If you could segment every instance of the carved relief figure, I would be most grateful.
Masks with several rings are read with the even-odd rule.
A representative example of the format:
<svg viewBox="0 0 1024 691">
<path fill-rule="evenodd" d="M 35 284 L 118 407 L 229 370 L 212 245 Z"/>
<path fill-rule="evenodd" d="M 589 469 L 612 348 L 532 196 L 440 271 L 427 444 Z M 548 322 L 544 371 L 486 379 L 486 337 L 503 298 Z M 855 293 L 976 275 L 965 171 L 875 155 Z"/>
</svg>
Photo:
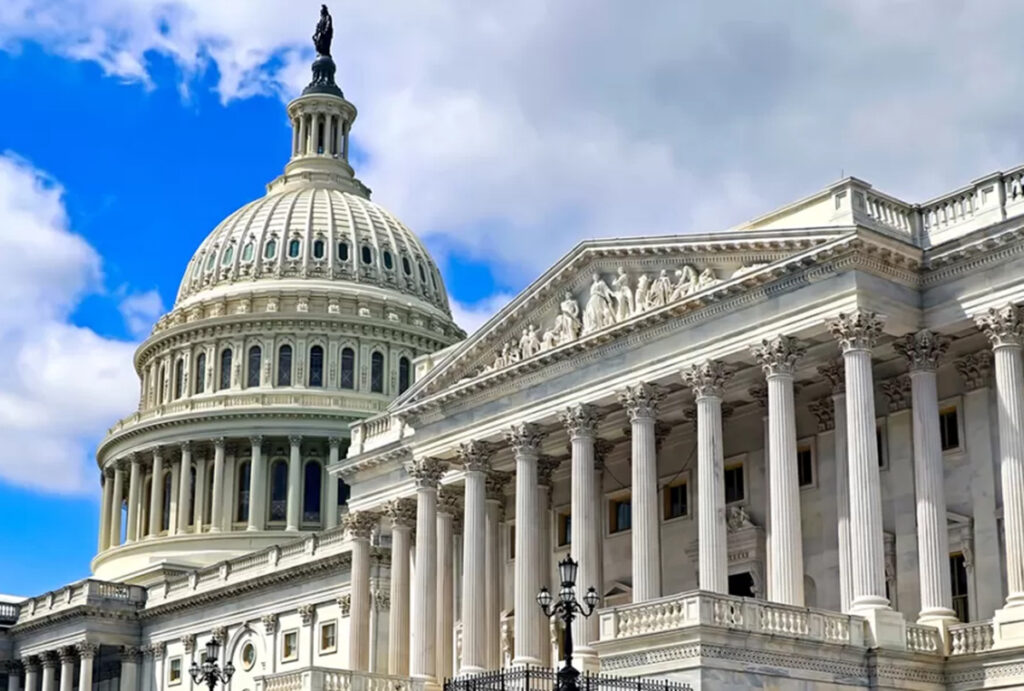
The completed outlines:
<svg viewBox="0 0 1024 691">
<path fill-rule="evenodd" d="M 635 293 L 635 308 L 634 313 L 639 314 L 645 312 L 647 308 L 647 304 L 649 287 L 649 278 L 645 273 L 640 275 Z"/>
<path fill-rule="evenodd" d="M 671 297 L 673 289 L 671 282 L 666 270 L 661 270 L 657 279 L 653 282 L 647 295 L 647 309 L 653 309 L 661 307 L 668 303 Z"/>
<path fill-rule="evenodd" d="M 531 324 L 528 328 L 523 330 L 520 342 L 521 359 L 527 359 L 541 351 L 541 343 L 537 334 L 537 330 L 535 326 Z"/>
<path fill-rule="evenodd" d="M 617 269 L 617 275 L 613 281 L 613 296 L 615 300 L 615 321 L 620 322 L 631 317 L 634 313 L 634 298 L 632 290 L 629 284 L 629 277 L 622 266 Z"/>
<path fill-rule="evenodd" d="M 581 325 L 579 319 L 579 307 L 575 299 L 570 292 L 566 291 L 565 296 L 560 305 L 560 313 L 556 319 L 554 328 L 556 345 L 560 345 L 574 341 L 578 338 Z"/>
<path fill-rule="evenodd" d="M 674 301 L 692 293 L 696 288 L 698 278 L 696 270 L 692 266 L 686 265 L 681 269 L 676 271 L 677 283 L 672 292 L 671 300 Z"/>
<path fill-rule="evenodd" d="M 590 297 L 583 315 L 583 333 L 587 334 L 601 329 L 614 323 L 615 319 L 611 306 L 612 294 L 607 284 L 595 272 L 590 291 Z"/>
<path fill-rule="evenodd" d="M 697 283 L 697 290 L 702 290 L 715 284 L 719 281 L 718 280 L 713 270 L 709 268 L 705 268 L 699 275 Z"/>
</svg>

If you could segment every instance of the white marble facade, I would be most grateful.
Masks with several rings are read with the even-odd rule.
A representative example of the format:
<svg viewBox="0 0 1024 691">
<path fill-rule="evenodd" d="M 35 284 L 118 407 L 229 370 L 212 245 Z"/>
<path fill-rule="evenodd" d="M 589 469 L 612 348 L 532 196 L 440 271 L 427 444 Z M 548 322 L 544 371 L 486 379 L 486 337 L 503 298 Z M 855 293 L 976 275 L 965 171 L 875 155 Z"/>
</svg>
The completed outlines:
<svg viewBox="0 0 1024 691">
<path fill-rule="evenodd" d="M 541 585 L 555 586 L 555 563 L 569 552 L 580 561 L 579 586 L 598 588 L 602 609 L 574 626 L 578 660 L 588 669 L 681 679 L 698 688 L 1022 688 L 1024 676 L 1024 167 L 993 174 L 925 204 L 904 203 L 852 177 L 737 228 L 712 234 L 587 241 L 561 259 L 476 333 L 466 337 L 453 322 L 439 271 L 414 235 L 369 198 L 347 162 L 347 137 L 356 109 L 340 96 L 311 92 L 291 103 L 292 159 L 267 194 L 218 225 L 188 265 L 176 304 L 135 356 L 141 383 L 139 410 L 113 426 L 98 452 L 103 491 L 94 578 L 0 608 L 0 670 L 10 691 L 168 691 L 193 687 L 186 670 L 208 639 L 217 639 L 237 669 L 236 689 L 433 688 L 444 679 L 508 666 L 557 664 L 562 633 L 542 616 L 533 599 Z"/>
</svg>

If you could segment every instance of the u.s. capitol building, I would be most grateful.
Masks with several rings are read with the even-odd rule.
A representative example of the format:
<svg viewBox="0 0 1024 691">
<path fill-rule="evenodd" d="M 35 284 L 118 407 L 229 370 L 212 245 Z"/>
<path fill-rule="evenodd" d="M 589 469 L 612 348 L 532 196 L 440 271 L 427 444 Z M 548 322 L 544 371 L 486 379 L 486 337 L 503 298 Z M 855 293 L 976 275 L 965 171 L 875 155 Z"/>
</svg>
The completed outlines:
<svg viewBox="0 0 1024 691">
<path fill-rule="evenodd" d="M 453 321 L 440 271 L 415 235 L 374 201 L 349 164 L 349 133 L 357 112 L 333 82 L 333 66 L 320 58 L 315 81 L 286 108 L 293 127 L 290 161 L 262 198 L 241 207 L 213 230 L 188 262 L 174 306 L 135 354 L 141 386 L 139 409 L 113 426 L 97 451 L 103 504 L 92 578 L 22 601 L 0 604 L 0 682 L 10 691 L 162 691 L 198 689 L 187 670 L 211 638 L 236 668 L 231 691 L 432 689 L 445 678 L 522 665 L 553 667 L 561 657 L 564 634 L 534 602 L 541 585 L 557 587 L 555 563 L 569 552 L 580 562 L 578 586 L 599 591 L 599 612 L 573 624 L 578 664 L 610 674 L 675 679 L 699 688 L 918 689 L 1024 688 L 1024 167 L 988 175 L 924 204 L 904 202 L 851 177 L 730 231 L 704 234 L 583 241 L 468 338 Z"/>
</svg>

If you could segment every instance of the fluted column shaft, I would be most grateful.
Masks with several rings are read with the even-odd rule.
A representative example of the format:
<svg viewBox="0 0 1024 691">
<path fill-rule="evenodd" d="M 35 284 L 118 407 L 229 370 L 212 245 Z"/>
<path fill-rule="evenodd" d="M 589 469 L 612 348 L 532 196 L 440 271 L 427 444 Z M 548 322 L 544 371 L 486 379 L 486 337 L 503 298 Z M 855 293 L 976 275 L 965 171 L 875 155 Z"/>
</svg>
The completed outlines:
<svg viewBox="0 0 1024 691">
<path fill-rule="evenodd" d="M 534 599 L 541 586 L 539 579 L 540 546 L 538 539 L 540 514 L 536 489 L 538 482 L 538 450 L 541 436 L 535 425 L 518 425 L 508 435 L 513 444 L 515 459 L 515 554 L 513 591 L 514 621 L 514 642 L 513 665 L 536 665 L 540 663 L 539 620 L 542 614 Z"/>
<path fill-rule="evenodd" d="M 214 440 L 214 464 L 212 488 L 211 521 L 209 532 L 222 532 L 224 516 L 224 505 L 225 441 L 222 437 Z"/>
<path fill-rule="evenodd" d="M 485 608 L 486 656 L 488 669 L 497 669 L 501 667 L 501 600 L 503 563 L 500 544 L 502 514 L 503 510 L 502 503 L 493 493 L 487 492 L 485 518 Z"/>
<path fill-rule="evenodd" d="M 112 497 L 112 502 L 110 508 L 110 521 L 109 546 L 114 547 L 119 546 L 121 542 L 122 511 L 124 498 L 124 470 L 120 465 L 116 465 L 114 471 Z"/>
<path fill-rule="evenodd" d="M 338 477 L 328 474 L 327 477 L 325 523 L 326 529 L 331 529 L 337 527 L 339 510 L 338 503 Z M 339 460 L 340 446 L 340 439 L 335 437 L 329 438 L 329 451 L 328 468 L 336 466 Z"/>
<path fill-rule="evenodd" d="M 60 654 L 61 673 L 60 674 L 59 687 L 60 691 L 74 691 L 74 672 L 77 660 L 73 652 L 69 650 L 63 650 Z"/>
<path fill-rule="evenodd" d="M 437 675 L 437 649 L 435 644 L 437 629 L 437 575 L 438 553 L 437 528 L 437 486 L 446 466 L 430 458 L 418 462 L 411 472 L 416 480 L 416 565 L 412 604 L 411 647 L 410 674 L 415 678 L 433 681 Z"/>
<path fill-rule="evenodd" d="M 8 668 L 7 691 L 21 691 L 21 687 L 20 670 L 21 664 L 11 659 L 8 664 Z"/>
<path fill-rule="evenodd" d="M 56 691 L 56 668 L 57 662 L 56 657 L 52 652 L 43 657 L 42 670 L 42 676 L 41 691 Z"/>
<path fill-rule="evenodd" d="M 460 450 L 460 456 L 465 468 L 464 491 L 464 520 L 461 609 L 462 615 L 462 629 L 461 674 L 480 672 L 486 667 L 487 659 L 485 620 L 485 560 L 486 540 L 485 531 L 486 497 L 485 476 L 487 454 L 477 448 L 477 444 L 466 444 Z"/>
<path fill-rule="evenodd" d="M 188 532 L 191 521 L 192 507 L 192 460 L 191 443 L 181 443 L 181 449 L 178 492 L 178 512 L 177 517 L 179 534 L 184 534 Z"/>
<path fill-rule="evenodd" d="M 204 457 L 199 457 L 196 463 L 196 481 L 194 503 L 194 511 L 193 532 L 197 534 L 203 532 L 204 523 L 206 519 L 208 495 L 208 458 Z"/>
<path fill-rule="evenodd" d="M 153 459 L 150 500 L 148 533 L 149 537 L 155 537 L 159 534 L 162 524 L 162 517 L 164 501 L 163 496 L 164 485 L 163 480 L 163 459 L 160 449 L 156 449 L 153 454 Z"/>
<path fill-rule="evenodd" d="M 411 524 L 407 522 L 394 523 L 392 530 L 392 546 L 390 580 L 390 611 L 388 653 L 388 673 L 394 675 L 409 675 L 410 609 L 410 568 Z"/>
<path fill-rule="evenodd" d="M 286 514 L 286 531 L 299 531 L 301 515 L 301 481 L 302 477 L 301 468 L 301 437 L 292 435 L 289 439 L 290 443 L 290 457 L 288 467 L 288 486 Z"/>
<path fill-rule="evenodd" d="M 661 570 L 659 504 L 655 427 L 657 415 L 657 404 L 662 394 L 648 384 L 642 383 L 628 388 L 618 396 L 626 411 L 631 425 L 631 473 L 632 487 L 631 510 L 631 528 L 633 599 L 634 603 L 661 597 Z"/>
<path fill-rule="evenodd" d="M 832 395 L 834 415 L 834 446 L 836 481 L 836 497 L 839 574 L 841 611 L 848 612 L 852 602 L 852 555 L 850 533 L 850 514 L 848 454 L 846 397 L 844 391 Z"/>
<path fill-rule="evenodd" d="M 346 517 L 346 526 L 352 546 L 350 590 L 349 637 L 349 668 L 355 671 L 364 672 L 370 671 L 370 625 L 371 605 L 370 582 L 370 550 L 369 539 L 371 528 L 376 522 L 376 517 L 362 512 L 353 512 Z"/>
<path fill-rule="evenodd" d="M 540 460 L 538 466 L 538 483 L 536 488 L 538 507 L 538 529 L 536 539 L 539 556 L 537 580 L 540 586 L 551 586 L 551 575 L 552 547 L 551 502 L 552 472 L 558 467 L 558 461 L 545 457 Z M 540 662 L 541 666 L 551 666 L 550 621 L 547 617 L 538 617 Z"/>
<path fill-rule="evenodd" d="M 77 646 L 79 657 L 79 691 L 92 691 L 94 671 L 94 661 L 95 655 L 98 650 L 98 645 L 89 643 L 84 643 Z"/>
<path fill-rule="evenodd" d="M 454 518 L 451 505 L 447 506 L 442 502 L 439 507 L 436 520 L 437 540 L 436 587 L 437 611 L 436 630 L 437 650 L 436 674 L 439 679 L 448 679 L 454 676 L 454 579 L 455 562 L 454 557 Z"/>
<path fill-rule="evenodd" d="M 101 474 L 102 482 L 102 498 L 99 522 L 98 552 L 102 552 L 109 548 L 111 544 L 111 531 L 110 526 L 113 501 L 114 478 L 105 471 Z"/>
<path fill-rule="evenodd" d="M 705 394 L 696 399 L 698 442 L 698 464 L 699 586 L 701 590 L 719 593 L 728 594 L 727 554 L 724 488 L 724 465 L 721 400 L 720 396 Z"/>
<path fill-rule="evenodd" d="M 267 475 L 266 463 L 262 453 L 263 436 L 259 435 L 250 436 L 251 454 L 249 488 L 249 501 L 247 531 L 259 531 L 265 529 L 267 496 L 267 492 L 265 486 Z"/>
<path fill-rule="evenodd" d="M 126 542 L 134 542 L 139 537 L 139 518 L 141 499 L 141 462 L 138 457 L 133 455 L 130 462 L 130 466 L 126 538 Z"/>
<path fill-rule="evenodd" d="M 39 666 L 35 663 L 30 662 L 26 664 L 25 671 L 25 691 L 39 691 Z"/>
</svg>

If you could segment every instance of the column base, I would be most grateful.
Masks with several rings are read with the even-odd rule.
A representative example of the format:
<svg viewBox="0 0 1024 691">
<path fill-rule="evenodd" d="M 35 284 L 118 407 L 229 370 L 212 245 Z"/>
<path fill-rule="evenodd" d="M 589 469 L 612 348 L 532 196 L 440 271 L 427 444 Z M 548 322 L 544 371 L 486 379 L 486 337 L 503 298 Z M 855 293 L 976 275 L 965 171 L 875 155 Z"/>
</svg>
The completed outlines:
<svg viewBox="0 0 1024 691">
<path fill-rule="evenodd" d="M 1004 607 L 995 611 L 992 621 L 993 623 L 994 649 L 1014 648 L 1024 646 L 1024 603 L 1011 596 Z"/>
<path fill-rule="evenodd" d="M 515 657 L 511 662 L 511 667 L 537 667 L 541 665 L 540 658 L 525 656 L 520 657 Z"/>
<path fill-rule="evenodd" d="M 851 613 L 862 617 L 867 620 L 869 627 L 868 646 L 896 650 L 906 650 L 906 622 L 902 614 L 887 607 L 881 608 L 860 608 L 854 606 Z"/>
<path fill-rule="evenodd" d="M 574 649 L 573 654 L 574 667 L 582 673 L 586 672 L 591 673 L 598 673 L 600 670 L 600 662 L 596 650 L 589 646 L 579 646 Z M 559 667 L 563 666 L 560 661 Z"/>
</svg>

